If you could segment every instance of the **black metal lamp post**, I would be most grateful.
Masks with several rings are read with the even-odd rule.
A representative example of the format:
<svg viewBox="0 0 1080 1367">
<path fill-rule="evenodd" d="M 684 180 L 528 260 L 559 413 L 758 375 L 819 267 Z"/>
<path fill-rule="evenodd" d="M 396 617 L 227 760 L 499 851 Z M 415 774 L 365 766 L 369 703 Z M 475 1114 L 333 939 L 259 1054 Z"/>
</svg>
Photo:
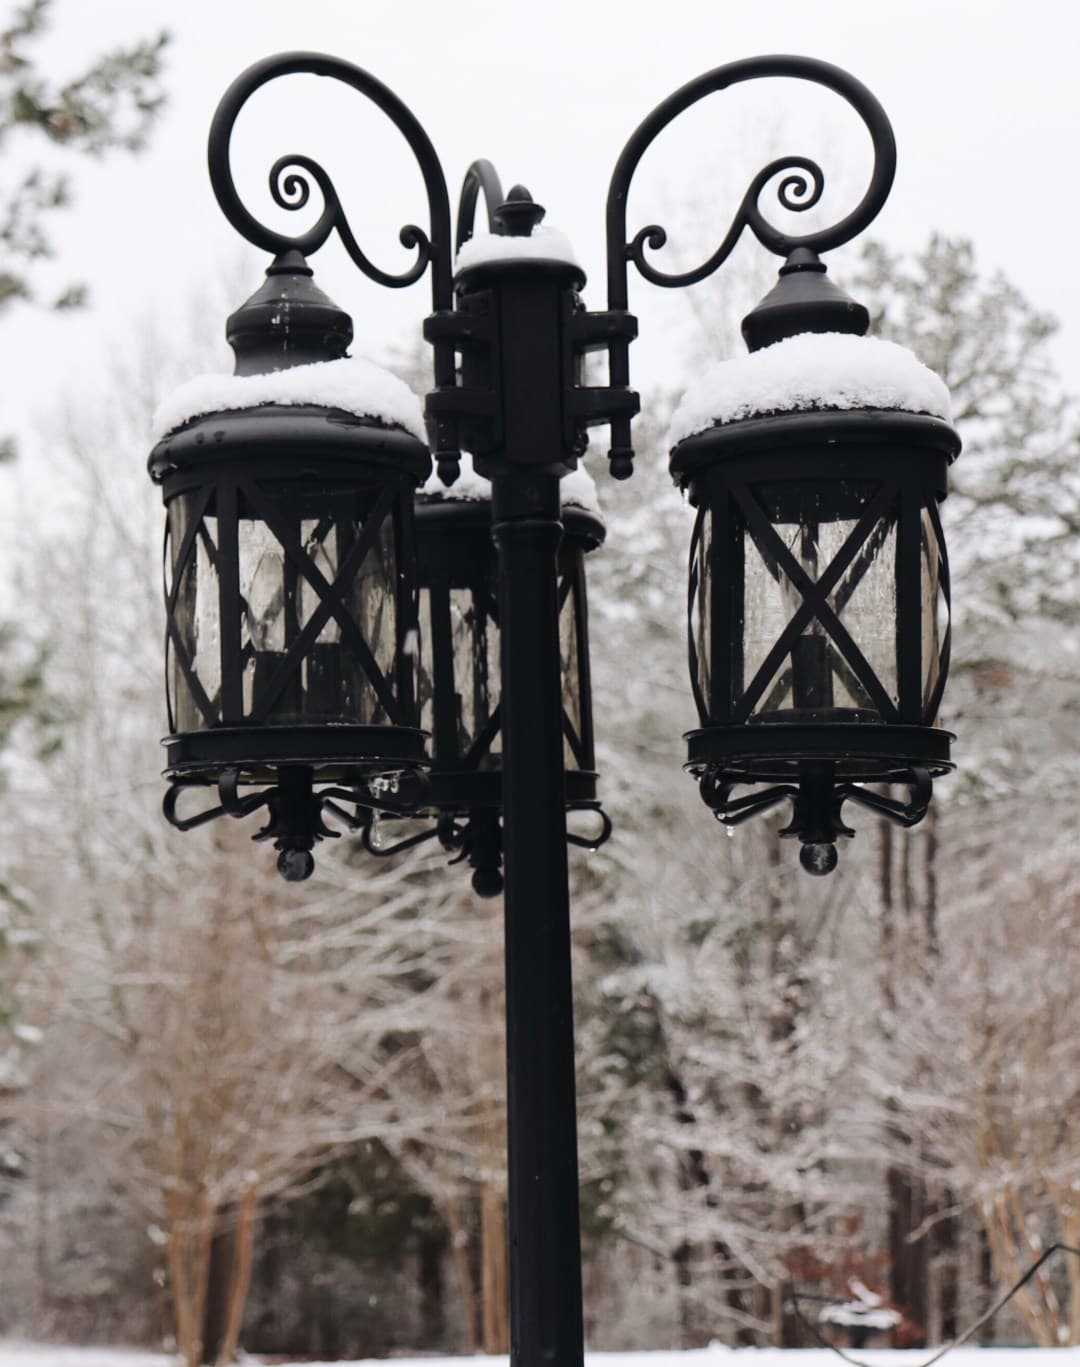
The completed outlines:
<svg viewBox="0 0 1080 1367">
<path fill-rule="evenodd" d="M 256 381 L 243 404 L 204 400 L 170 428 L 150 459 L 168 504 L 167 601 L 174 684 L 167 815 L 182 827 L 267 805 L 287 876 L 306 876 L 327 810 L 362 828 L 366 811 L 439 815 L 445 832 L 465 816 L 483 891 L 494 891 L 495 804 L 501 803 L 505 889 L 511 1328 L 514 1367 L 577 1367 L 583 1359 L 566 808 L 595 802 L 582 560 L 601 535 L 598 525 L 561 504 L 560 485 L 586 449 L 588 426 L 610 423 L 612 475 L 631 474 L 630 423 L 639 403 L 629 384 L 628 261 L 652 283 L 674 287 L 704 279 L 728 257 L 744 226 L 786 261 L 779 285 L 744 324 L 754 368 L 737 402 L 706 396 L 678 433 L 670 468 L 698 509 L 690 573 L 691 677 L 702 725 L 690 737 L 689 765 L 715 813 L 729 824 L 791 797 L 804 866 L 817 873 L 833 867 L 842 803 L 851 799 L 909 825 L 925 813 L 932 775 L 949 769 L 948 736 L 932 727 L 948 667 L 948 579 L 937 507 L 958 439 L 916 386 L 875 384 L 865 338 L 866 313 L 828 282 L 817 253 L 848 241 L 876 216 L 890 189 L 896 153 L 886 115 L 867 90 L 839 69 L 807 58 L 765 57 L 720 67 L 677 91 L 640 126 L 617 163 L 607 202 L 609 311 L 589 314 L 579 298 L 586 276 L 521 186 L 505 197 L 489 164 L 473 163 L 463 189 L 454 277 L 446 185 L 429 139 L 400 100 L 367 73 L 337 59 L 303 52 L 257 63 L 228 90 L 210 132 L 210 179 L 226 216 L 248 240 L 275 254 L 270 286 L 232 320 L 240 379 Z M 801 156 L 772 162 L 756 176 L 719 248 L 699 270 L 667 275 L 645 258 L 666 241 L 655 224 L 627 238 L 627 194 L 640 158 L 664 126 L 699 99 L 743 80 L 780 76 L 804 78 L 839 93 L 864 117 L 876 150 L 871 184 L 861 203 L 836 227 L 795 238 L 769 225 L 757 202 L 775 177 L 786 209 L 809 209 L 823 191 L 821 169 Z M 313 228 L 292 238 L 267 230 L 239 203 L 228 164 L 231 129 L 246 98 L 268 80 L 295 72 L 335 77 L 367 96 L 397 124 L 417 157 L 427 187 L 431 230 L 402 229 L 416 262 L 398 277 L 376 268 L 357 244 L 328 174 L 307 156 L 283 157 L 271 168 L 271 193 L 281 208 L 303 208 L 315 182 L 324 206 Z M 441 481 L 452 487 L 464 448 L 491 489 L 483 504 L 421 499 L 415 542 L 413 492 L 428 470 L 428 455 L 393 405 L 325 383 L 326 366 L 341 365 L 349 331 L 324 296 L 313 294 L 304 261 L 335 229 L 359 270 L 385 287 L 412 284 L 431 266 L 433 310 L 423 329 L 435 352 L 435 388 L 426 401 L 429 442 Z M 812 333 L 844 372 L 829 384 L 791 368 L 805 350 Z M 181 819 L 177 792 L 216 782 L 221 806 Z M 609 352 L 609 385 L 585 386 L 581 361 L 590 349 Z M 468 242 L 481 191 L 494 232 Z M 869 782 L 909 785 L 906 804 L 861 787 Z M 424 730 L 433 734 L 434 779 L 424 788 Z M 733 798 L 736 785 L 766 786 Z"/>
</svg>

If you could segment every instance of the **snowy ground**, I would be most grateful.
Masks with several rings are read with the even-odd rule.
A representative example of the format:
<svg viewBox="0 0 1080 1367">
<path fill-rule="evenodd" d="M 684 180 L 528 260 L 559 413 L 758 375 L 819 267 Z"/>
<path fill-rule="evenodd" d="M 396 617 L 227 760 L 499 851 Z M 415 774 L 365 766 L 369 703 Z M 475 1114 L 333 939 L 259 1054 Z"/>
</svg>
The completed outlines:
<svg viewBox="0 0 1080 1367">
<path fill-rule="evenodd" d="M 734 1350 L 718 1346 L 702 1350 L 587 1354 L 587 1367 L 837 1367 L 842 1359 L 834 1353 L 820 1349 L 791 1350 L 755 1349 Z M 0 1340 L 0 1367 L 173 1367 L 177 1359 L 165 1354 L 118 1348 L 57 1347 Z M 951 1367 L 1080 1367 L 1080 1349 L 1041 1350 L 1032 1348 L 988 1349 L 964 1348 L 951 1353 L 943 1360 Z M 919 1367 L 935 1355 L 930 1351 L 863 1351 L 850 1354 L 850 1359 L 875 1367 Z M 392 1367 L 504 1367 L 507 1359 L 495 1357 L 467 1357 L 445 1358 L 391 1358 Z M 322 1364 L 305 1362 L 303 1367 L 358 1367 L 357 1363 Z M 362 1367 L 386 1367 L 387 1360 L 365 1360 Z M 248 1363 L 259 1363 L 259 1358 L 248 1358 Z"/>
</svg>

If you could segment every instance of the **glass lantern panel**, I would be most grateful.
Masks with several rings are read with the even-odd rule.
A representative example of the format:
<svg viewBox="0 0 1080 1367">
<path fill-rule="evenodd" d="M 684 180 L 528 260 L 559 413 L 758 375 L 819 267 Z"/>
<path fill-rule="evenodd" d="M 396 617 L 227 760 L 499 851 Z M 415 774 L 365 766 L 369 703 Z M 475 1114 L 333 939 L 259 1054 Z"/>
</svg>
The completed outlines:
<svg viewBox="0 0 1080 1367">
<path fill-rule="evenodd" d="M 397 638 L 393 519 L 386 516 L 358 568 L 352 562 L 373 500 L 372 491 L 331 484 L 300 490 L 291 482 L 272 482 L 242 493 L 237 531 L 238 589 L 241 607 L 239 641 L 243 715 L 266 724 L 387 724 L 390 720 L 369 675 L 363 655 L 355 646 L 356 634 L 366 643 L 390 693 L 394 691 Z M 342 629 L 342 618 L 353 622 L 356 631 Z"/>
<path fill-rule="evenodd" d="M 711 509 L 704 505 L 699 512 L 692 572 L 694 576 L 693 595 L 690 607 L 690 627 L 696 655 L 698 689 L 706 712 L 711 708 L 711 652 L 712 648 L 711 611 L 711 571 L 712 525 Z"/>
<path fill-rule="evenodd" d="M 240 601 L 241 659 L 244 716 L 250 715 L 260 694 L 270 683 L 283 657 L 287 642 L 296 636 L 295 615 L 286 627 L 286 580 L 291 576 L 282 545 L 263 522 L 247 518 L 239 520 L 237 547 Z M 273 720 L 283 720 L 299 713 L 294 683 L 280 695 L 272 713 Z M 295 602 L 295 588 L 289 600 Z"/>
<path fill-rule="evenodd" d="M 949 625 L 949 608 L 943 580 L 940 547 L 929 512 L 925 508 L 921 515 L 921 611 L 922 657 L 924 678 L 923 699 L 924 707 L 928 704 L 937 685 L 941 668 L 940 651 Z"/>
<path fill-rule="evenodd" d="M 565 580 L 560 585 L 560 592 L 567 588 L 560 612 L 559 623 L 562 705 L 565 714 L 580 741 L 582 728 L 577 621 L 576 617 L 575 598 L 572 586 L 567 586 Z M 581 764 L 564 729 L 563 744 L 565 769 L 581 769 Z M 580 552 L 568 572 L 574 576 L 582 570 Z"/>
<path fill-rule="evenodd" d="M 878 521 L 828 600 L 893 703 L 899 702 L 899 682 L 897 662 L 897 621 L 898 609 L 896 573 L 897 531 L 895 519 L 891 517 Z M 835 707 L 878 710 L 865 689 L 838 654 Z"/>
<path fill-rule="evenodd" d="M 179 559 L 192 520 L 197 494 L 178 496 L 170 502 L 167 513 L 170 569 L 167 583 L 177 591 L 172 614 L 182 652 L 213 708 L 220 707 L 221 677 L 220 602 L 217 563 L 217 517 L 203 516 L 182 564 Z M 197 703 L 181 663 L 180 653 L 174 646 L 169 653 L 169 701 L 174 726 L 179 734 L 203 729 L 210 723 Z"/>
<path fill-rule="evenodd" d="M 761 548 L 748 531 L 744 536 L 743 612 L 743 679 L 735 679 L 735 688 L 740 696 L 755 677 L 801 601 L 801 597 L 782 572 L 775 557 Z"/>
<path fill-rule="evenodd" d="M 490 597 L 483 585 L 479 590 L 469 587 L 452 587 L 450 593 L 451 635 L 454 664 L 454 681 L 457 709 L 459 757 L 464 758 L 490 723 L 500 698 L 499 645 L 498 629 L 489 611 Z M 483 770 L 497 768 L 501 761 L 501 737 L 497 733 L 480 758 L 478 767 Z"/>
<path fill-rule="evenodd" d="M 420 711 L 420 727 L 434 737 L 434 697 L 435 679 L 432 640 L 433 635 L 432 628 L 433 597 L 431 589 L 425 586 L 420 588 L 418 600 L 419 624 L 419 652 L 417 686 L 417 695 Z"/>
<path fill-rule="evenodd" d="M 397 651 L 397 574 L 393 520 L 388 516 L 383 522 L 346 595 L 346 605 L 371 651 L 378 669 L 392 692 Z M 356 654 L 335 640 L 327 641 L 321 633 L 311 653 L 308 678 L 313 680 L 324 656 L 332 654 L 342 660 L 345 679 L 344 705 L 348 715 L 365 724 L 386 725 L 390 720 Z M 337 527 L 337 554 L 343 559 L 363 526 L 358 519 Z"/>
<path fill-rule="evenodd" d="M 804 480 L 761 484 L 752 491 L 782 543 L 810 582 L 819 580 L 845 545 L 880 486 L 876 482 L 843 480 L 821 487 Z M 896 640 L 895 523 L 891 517 L 878 522 L 826 600 L 893 699 L 897 693 Z M 836 709 L 841 713 L 877 711 L 866 690 L 822 622 L 813 615 L 776 668 L 751 711 L 755 720 L 798 721 L 804 713 Z M 747 527 L 744 531 L 743 634 L 744 675 L 736 690 L 745 692 L 805 599 L 776 549 Z"/>
<path fill-rule="evenodd" d="M 327 516 L 320 519 L 304 518 L 300 520 L 300 537 L 301 543 L 314 568 L 331 585 L 337 577 L 339 569 L 356 537 L 357 529 L 352 520 Z M 320 594 L 307 578 L 302 577 L 299 584 L 297 616 L 301 627 L 306 625 L 321 603 Z M 340 641 L 341 633 L 340 623 L 331 615 L 323 624 L 316 638 L 316 644 L 332 644 Z"/>
</svg>

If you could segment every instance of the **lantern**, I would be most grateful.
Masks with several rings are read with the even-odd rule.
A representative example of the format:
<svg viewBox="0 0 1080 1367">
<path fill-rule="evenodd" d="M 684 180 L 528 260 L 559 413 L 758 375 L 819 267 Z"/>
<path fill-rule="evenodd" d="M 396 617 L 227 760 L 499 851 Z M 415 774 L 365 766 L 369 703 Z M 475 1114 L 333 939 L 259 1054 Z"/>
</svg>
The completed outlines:
<svg viewBox="0 0 1080 1367">
<path fill-rule="evenodd" d="M 672 474 L 697 509 L 690 559 L 689 622 L 691 683 L 702 726 L 688 735 L 688 768 L 701 779 L 702 795 L 720 820 L 731 825 L 790 797 L 794 816 L 784 833 L 802 841 L 801 862 L 812 873 L 827 873 L 836 865 L 836 838 L 854 834 L 841 820 L 842 804 L 850 799 L 908 826 L 923 818 L 930 798 L 932 777 L 951 770 L 948 732 L 935 728 L 949 657 L 949 576 L 938 506 L 946 494 L 946 469 L 959 450 L 944 385 L 902 348 L 866 337 L 867 314 L 823 278 L 824 268 L 812 252 L 800 248 L 783 268 L 779 285 L 743 323 L 752 354 L 723 366 L 698 392 L 688 394 L 673 422 Z M 866 783 L 908 786 L 907 802 L 862 787 Z M 740 797 L 733 794 L 741 785 L 766 785 Z"/>
<path fill-rule="evenodd" d="M 473 888 L 482 897 L 502 892 L 501 853 L 502 757 L 499 611 L 497 601 L 497 556 L 491 533 L 491 489 L 489 481 L 476 474 L 466 453 L 458 480 L 448 489 L 433 475 L 417 496 L 415 511 L 420 633 L 419 701 L 421 726 L 432 738 L 429 810 L 437 819 L 436 828 L 383 846 L 369 823 L 364 841 L 371 854 L 389 855 L 434 836 L 473 867 Z M 602 824 L 597 837 L 569 834 L 569 842 L 595 850 L 612 830 L 597 801 L 589 659 L 585 556 L 601 544 L 606 530 L 595 506 L 595 490 L 590 478 L 580 470 L 562 480 L 564 534 L 558 556 L 559 635 L 561 648 L 565 799 L 567 809 L 599 811 Z"/>
<path fill-rule="evenodd" d="M 228 321 L 227 336 L 236 356 L 236 375 L 191 381 L 162 406 L 156 422 L 162 434 L 150 457 L 151 476 L 161 486 L 166 509 L 165 576 L 169 722 L 166 815 L 183 830 L 223 813 L 240 816 L 266 806 L 270 821 L 257 838 L 275 840 L 281 873 L 292 880 L 309 876 L 314 842 L 333 833 L 322 821 L 327 808 L 353 821 L 339 804 L 411 805 L 426 762 L 416 694 L 416 591 L 412 544 L 414 489 L 431 469 L 417 401 L 400 381 L 372 366 L 343 358 L 352 335 L 351 320 L 316 287 L 302 254 L 290 250 L 272 263 L 264 286 Z M 178 797 L 187 788 L 217 786 L 220 805 L 186 818 L 178 813 Z"/>
</svg>

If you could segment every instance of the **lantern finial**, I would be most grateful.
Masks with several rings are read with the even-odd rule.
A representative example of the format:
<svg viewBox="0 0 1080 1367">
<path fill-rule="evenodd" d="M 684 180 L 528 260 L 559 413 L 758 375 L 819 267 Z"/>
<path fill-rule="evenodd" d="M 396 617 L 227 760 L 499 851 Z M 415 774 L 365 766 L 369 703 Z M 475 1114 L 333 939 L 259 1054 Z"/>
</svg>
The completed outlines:
<svg viewBox="0 0 1080 1367">
<path fill-rule="evenodd" d="M 352 317 L 339 307 L 315 284 L 311 267 L 301 252 L 291 249 L 277 256 L 267 269 L 264 284 L 227 319 L 226 337 L 236 357 L 235 374 L 240 375 L 263 374 L 300 365 L 343 358 L 353 338 Z"/>
<path fill-rule="evenodd" d="M 868 310 L 849 296 L 827 277 L 825 264 L 813 250 L 798 246 L 790 254 L 779 272 L 778 282 L 744 319 L 741 326 L 744 339 L 751 352 L 801 333 L 844 333 L 862 336 L 867 333 L 870 320 Z"/>
</svg>

